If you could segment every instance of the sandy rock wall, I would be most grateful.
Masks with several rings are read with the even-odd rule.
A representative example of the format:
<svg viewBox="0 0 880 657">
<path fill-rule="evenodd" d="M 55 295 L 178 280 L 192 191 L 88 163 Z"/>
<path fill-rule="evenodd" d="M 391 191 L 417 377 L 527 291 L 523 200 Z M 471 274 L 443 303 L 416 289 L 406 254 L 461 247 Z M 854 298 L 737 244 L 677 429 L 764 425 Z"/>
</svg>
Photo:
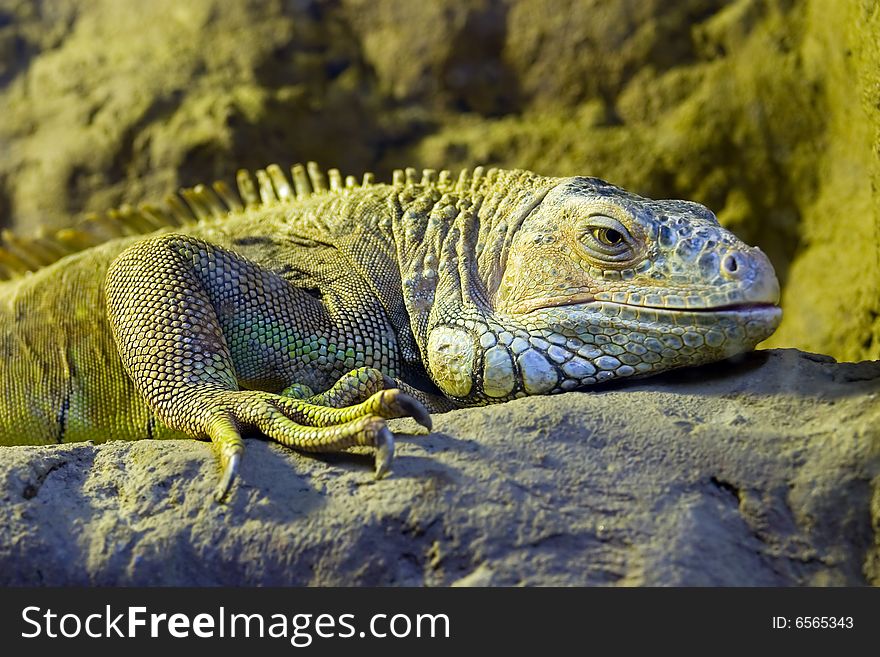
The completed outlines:
<svg viewBox="0 0 880 657">
<path fill-rule="evenodd" d="M 547 174 L 593 174 L 651 196 L 692 198 L 710 205 L 725 224 L 769 253 L 784 283 L 785 320 L 770 345 L 795 346 L 849 360 L 880 357 L 880 39 L 880 10 L 874 2 L 819 0 L 615 0 L 445 0 L 423 4 L 399 0 L 362 0 L 269 2 L 65 0 L 48 3 L 0 0 L 0 223 L 24 232 L 66 225 L 74 214 L 161 196 L 179 186 L 232 175 L 235 168 L 311 159 L 352 172 L 373 169 L 381 175 L 400 165 L 456 167 L 481 163 L 530 168 Z"/>
</svg>

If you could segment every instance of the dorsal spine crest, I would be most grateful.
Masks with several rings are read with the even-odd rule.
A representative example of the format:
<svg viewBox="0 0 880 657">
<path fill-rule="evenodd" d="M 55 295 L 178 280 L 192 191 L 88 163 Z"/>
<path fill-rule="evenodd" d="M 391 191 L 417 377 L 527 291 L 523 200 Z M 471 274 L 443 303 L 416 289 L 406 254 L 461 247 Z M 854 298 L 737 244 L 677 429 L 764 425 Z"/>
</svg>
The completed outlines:
<svg viewBox="0 0 880 657">
<path fill-rule="evenodd" d="M 41 231 L 33 238 L 18 236 L 7 229 L 0 234 L 0 280 L 15 278 L 53 263 L 66 256 L 116 238 L 150 233 L 162 229 L 219 219 L 231 214 L 292 202 L 321 194 L 344 194 L 356 189 L 375 185 L 375 176 L 369 172 L 364 173 L 360 183 L 354 176 L 343 176 L 338 168 L 329 169 L 325 174 L 315 162 L 292 165 L 289 178 L 280 166 L 273 164 L 253 172 L 242 169 L 237 172 L 235 191 L 222 181 L 181 189 L 175 194 L 170 194 L 159 204 L 144 203 L 137 206 L 126 204 L 102 213 L 88 213 L 73 225 L 53 232 Z M 461 196 L 476 194 L 483 184 L 494 182 L 499 170 L 492 168 L 486 176 L 483 167 L 461 171 L 456 183 L 449 170 L 406 168 L 393 171 L 392 184 L 414 198 L 425 190 L 435 190 L 435 195 L 452 193 Z"/>
</svg>

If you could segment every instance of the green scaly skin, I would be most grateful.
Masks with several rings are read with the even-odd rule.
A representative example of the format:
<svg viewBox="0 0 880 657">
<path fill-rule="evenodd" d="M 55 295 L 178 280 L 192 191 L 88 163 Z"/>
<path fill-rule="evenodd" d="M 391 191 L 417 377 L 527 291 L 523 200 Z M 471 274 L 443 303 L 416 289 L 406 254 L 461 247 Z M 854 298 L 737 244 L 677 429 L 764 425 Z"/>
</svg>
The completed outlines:
<svg viewBox="0 0 880 657">
<path fill-rule="evenodd" d="M 3 359 L 0 443 L 37 444 L 90 440 L 189 437 L 214 441 L 224 470 L 216 497 L 228 495 L 243 451 L 242 431 L 251 430 L 303 451 L 338 451 L 357 444 L 376 447 L 378 475 L 388 471 L 395 445 L 385 420 L 410 415 L 430 429 L 429 410 L 499 402 L 532 394 L 557 393 L 616 378 L 637 376 L 714 361 L 751 349 L 775 330 L 780 318 L 777 280 L 767 258 L 720 227 L 711 212 L 692 202 L 647 200 L 593 178 L 549 178 L 523 171 L 466 172 L 454 183 L 447 172 L 397 172 L 392 185 L 346 182 L 332 169 L 329 181 L 314 165 L 293 167 L 293 186 L 278 167 L 239 177 L 240 198 L 221 186 L 184 191 L 162 208 L 125 209 L 110 218 L 136 234 L 93 246 L 0 285 Z M 57 244 L 94 242 L 105 218 L 31 247 L 31 252 L 57 251 Z M 28 269 L 28 251 L 10 243 L 0 258 L 5 269 Z"/>
</svg>

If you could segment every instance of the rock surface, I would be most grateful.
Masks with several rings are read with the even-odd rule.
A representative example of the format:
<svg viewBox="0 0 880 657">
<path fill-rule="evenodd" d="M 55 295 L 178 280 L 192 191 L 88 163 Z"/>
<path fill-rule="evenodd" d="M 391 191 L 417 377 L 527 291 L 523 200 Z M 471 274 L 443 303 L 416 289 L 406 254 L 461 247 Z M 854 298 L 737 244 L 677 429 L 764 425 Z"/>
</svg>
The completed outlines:
<svg viewBox="0 0 880 657">
<path fill-rule="evenodd" d="M 395 166 L 461 167 L 485 164 L 532 169 L 548 175 L 596 175 L 648 196 L 688 198 L 708 204 L 728 227 L 769 254 L 784 284 L 784 321 L 770 344 L 830 354 L 841 360 L 880 359 L 880 15 L 876 3 L 854 0 L 437 0 L 423 4 L 406 0 L 306 0 L 248 3 L 219 0 L 53 0 L 0 0 L 0 224 L 27 233 L 67 225 L 77 213 L 159 198 L 180 186 L 233 177 L 234 169 L 313 159 L 352 174 L 371 168 L 384 177 Z"/>
<path fill-rule="evenodd" d="M 210 446 L 193 440 L 3 448 L 0 454 L 0 584 L 155 585 L 880 585 L 880 363 L 843 363 L 793 350 L 756 352 L 738 360 L 590 392 L 529 399 L 436 415 L 433 434 L 401 438 L 392 476 L 374 482 L 368 454 L 310 458 L 258 440 L 249 440 L 241 480 L 229 505 L 216 505 L 210 497 L 218 472 Z M 414 422 L 396 421 L 397 432 L 417 431 Z"/>
</svg>

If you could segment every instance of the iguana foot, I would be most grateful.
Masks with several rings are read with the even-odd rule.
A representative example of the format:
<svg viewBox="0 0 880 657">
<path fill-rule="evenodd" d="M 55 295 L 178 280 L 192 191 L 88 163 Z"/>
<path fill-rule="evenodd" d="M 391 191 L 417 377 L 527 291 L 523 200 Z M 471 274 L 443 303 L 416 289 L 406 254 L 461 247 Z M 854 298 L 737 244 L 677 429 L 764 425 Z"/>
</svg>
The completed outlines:
<svg viewBox="0 0 880 657">
<path fill-rule="evenodd" d="M 385 403 L 398 406 L 398 410 L 401 414 L 393 417 L 410 416 L 430 431 L 432 427 L 430 415 L 425 407 L 429 401 L 421 398 L 421 392 L 384 374 L 380 370 L 370 367 L 364 367 L 353 370 L 341 377 L 329 390 L 315 395 L 309 387 L 303 384 L 294 384 L 282 391 L 281 396 L 302 400 L 314 405 L 343 409 L 361 404 L 380 392 L 393 393 L 394 398 L 384 397 Z"/>
<path fill-rule="evenodd" d="M 338 408 L 316 405 L 309 401 L 256 391 L 224 391 L 211 400 L 214 419 L 205 431 L 218 448 L 223 472 L 215 497 L 219 502 L 226 498 L 236 475 L 243 450 L 240 428 L 253 427 L 274 441 L 297 450 L 309 452 L 338 452 L 354 446 L 370 446 L 376 448 L 375 473 L 378 479 L 389 471 L 394 452 L 394 437 L 384 421 L 395 418 L 411 417 L 430 430 L 431 424 L 430 415 L 421 403 L 397 389 L 378 391 L 359 404 Z"/>
<path fill-rule="evenodd" d="M 455 404 L 443 396 L 424 392 L 386 375 L 376 368 L 362 367 L 343 375 L 329 390 L 315 395 L 308 386 L 299 383 L 291 385 L 282 392 L 282 396 L 305 400 L 313 404 L 338 408 L 350 406 L 361 403 L 377 392 L 384 390 L 399 390 L 412 399 L 420 403 L 423 408 L 436 412 L 443 412 L 456 408 Z M 430 430 L 430 418 L 427 418 L 428 425 L 416 418 L 418 422 Z"/>
<path fill-rule="evenodd" d="M 350 406 L 361 403 L 379 391 L 398 388 L 397 384 L 394 379 L 383 374 L 380 370 L 370 367 L 362 367 L 353 370 L 344 375 L 329 389 L 319 394 L 313 393 L 309 387 L 300 383 L 296 383 L 286 388 L 280 395 L 303 400 L 316 405 L 338 408 Z"/>
</svg>

